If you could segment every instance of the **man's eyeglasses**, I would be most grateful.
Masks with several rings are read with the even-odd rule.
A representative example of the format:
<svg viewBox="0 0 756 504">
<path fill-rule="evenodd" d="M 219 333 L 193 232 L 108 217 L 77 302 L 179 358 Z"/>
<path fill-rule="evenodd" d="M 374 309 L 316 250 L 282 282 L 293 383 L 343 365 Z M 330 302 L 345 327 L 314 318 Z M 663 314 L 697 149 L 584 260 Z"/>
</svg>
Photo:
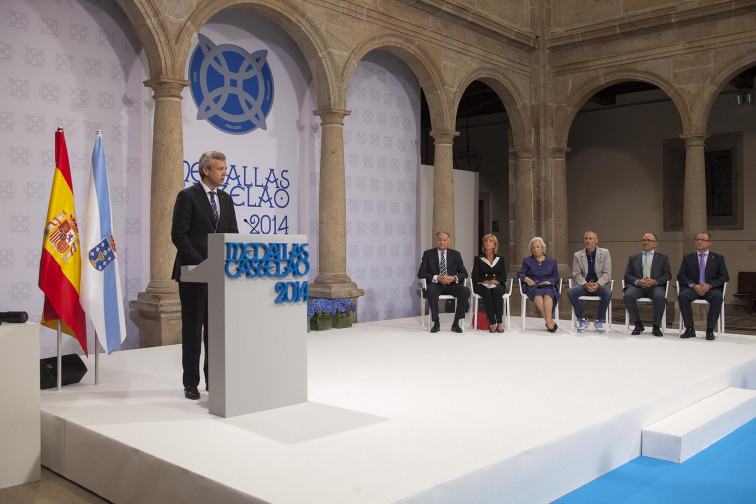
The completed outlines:
<svg viewBox="0 0 756 504">
<path fill-rule="evenodd" d="M 708 239 L 696 238 L 695 241 L 707 242 L 711 241 Z"/>
<path fill-rule="evenodd" d="M 641 242 L 644 243 L 651 243 L 656 242 L 656 240 L 650 239 L 642 239 Z"/>
</svg>

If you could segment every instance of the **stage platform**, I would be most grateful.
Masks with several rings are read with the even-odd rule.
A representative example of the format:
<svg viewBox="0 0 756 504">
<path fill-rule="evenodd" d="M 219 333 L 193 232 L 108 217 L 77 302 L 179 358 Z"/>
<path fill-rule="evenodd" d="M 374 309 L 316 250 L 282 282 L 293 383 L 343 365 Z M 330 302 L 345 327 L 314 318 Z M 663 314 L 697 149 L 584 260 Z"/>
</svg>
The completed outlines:
<svg viewBox="0 0 756 504">
<path fill-rule="evenodd" d="M 756 336 L 726 334 L 713 341 L 680 339 L 671 327 L 658 339 L 649 332 L 636 337 L 616 330 L 605 334 L 547 333 L 541 320 L 528 319 L 528 330 L 496 334 L 467 328 L 464 334 L 449 332 L 450 319 L 442 317 L 442 332 L 433 335 L 422 328 L 419 317 L 355 325 L 349 329 L 308 333 L 308 403 L 223 420 L 208 413 L 208 396 L 203 389 L 201 401 L 185 400 L 181 384 L 180 346 L 131 350 L 101 356 L 101 385 L 94 386 L 94 358 L 86 360 L 90 371 L 81 383 L 41 393 L 43 465 L 116 503 L 375 503 L 547 503 L 640 455 L 642 428 L 730 386 L 756 389 Z M 512 317 L 512 328 L 520 328 L 520 317 Z"/>
</svg>

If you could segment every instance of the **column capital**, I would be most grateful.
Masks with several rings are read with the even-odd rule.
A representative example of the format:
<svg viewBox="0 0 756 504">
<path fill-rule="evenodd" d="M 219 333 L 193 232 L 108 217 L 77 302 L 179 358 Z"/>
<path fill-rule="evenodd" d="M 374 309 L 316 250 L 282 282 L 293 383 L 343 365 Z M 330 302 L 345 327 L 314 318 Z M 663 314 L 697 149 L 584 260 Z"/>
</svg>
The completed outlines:
<svg viewBox="0 0 756 504">
<path fill-rule="evenodd" d="M 678 136 L 685 141 L 687 147 L 704 146 L 706 140 L 712 136 L 709 133 L 701 132 L 698 133 L 682 134 Z"/>
<path fill-rule="evenodd" d="M 313 111 L 313 115 L 319 116 L 321 119 L 321 126 L 328 125 L 336 125 L 343 126 L 343 118 L 351 114 L 351 110 L 340 109 L 333 107 L 323 107 Z"/>
<path fill-rule="evenodd" d="M 434 139 L 435 145 L 446 144 L 452 144 L 454 138 L 460 134 L 458 131 L 452 130 L 445 130 L 433 130 L 429 133 Z"/>
<path fill-rule="evenodd" d="M 189 80 L 175 78 L 168 76 L 163 75 L 147 80 L 142 83 L 147 87 L 150 87 L 153 91 L 153 98 L 176 98 L 181 99 L 183 95 L 181 95 L 183 88 L 190 84 Z"/>
<path fill-rule="evenodd" d="M 517 160 L 532 159 L 535 157 L 535 149 L 531 147 L 516 147 L 512 148 L 512 152 L 516 155 Z"/>
<path fill-rule="evenodd" d="M 571 151 L 572 150 L 568 147 L 564 146 L 553 146 L 549 148 L 549 151 L 552 156 L 553 157 L 557 157 L 566 158 L 567 153 Z"/>
</svg>

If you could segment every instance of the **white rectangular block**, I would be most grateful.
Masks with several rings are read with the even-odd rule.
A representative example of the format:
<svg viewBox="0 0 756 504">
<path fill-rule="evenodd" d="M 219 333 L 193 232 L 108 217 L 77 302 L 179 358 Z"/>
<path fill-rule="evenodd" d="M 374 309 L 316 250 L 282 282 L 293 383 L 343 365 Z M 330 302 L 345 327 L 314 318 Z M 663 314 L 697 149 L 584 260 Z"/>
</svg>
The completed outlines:
<svg viewBox="0 0 756 504">
<path fill-rule="evenodd" d="M 39 362 L 40 344 L 39 325 L 32 323 L 19 324 L 5 323 L 0 326 L 0 380 L 3 386 L 0 411 L 0 479 L 0 489 L 39 480 L 41 471 L 40 394 Z"/>
<path fill-rule="evenodd" d="M 683 462 L 720 439 L 756 417 L 756 390 L 734 388 L 730 387 L 644 428 L 642 432 L 642 455 L 674 462 Z"/>
</svg>

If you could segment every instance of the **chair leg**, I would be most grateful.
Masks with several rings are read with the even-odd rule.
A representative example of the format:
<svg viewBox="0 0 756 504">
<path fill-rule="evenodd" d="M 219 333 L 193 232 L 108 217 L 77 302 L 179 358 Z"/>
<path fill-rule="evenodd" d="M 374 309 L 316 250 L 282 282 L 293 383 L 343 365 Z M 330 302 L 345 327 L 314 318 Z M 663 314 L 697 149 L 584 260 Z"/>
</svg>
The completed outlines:
<svg viewBox="0 0 756 504">
<path fill-rule="evenodd" d="M 506 318 L 506 331 L 509 332 L 510 330 L 510 306 L 509 297 L 507 297 L 505 302 Z"/>
<path fill-rule="evenodd" d="M 525 329 L 525 321 L 526 307 L 527 297 L 525 296 L 521 296 L 521 326 L 523 332 Z"/>
<path fill-rule="evenodd" d="M 574 308 L 574 306 L 571 310 L 571 325 L 570 332 L 574 332 L 577 328 L 575 315 Z"/>
<path fill-rule="evenodd" d="M 608 327 L 609 330 L 612 330 L 612 302 L 611 299 L 608 308 L 608 315 L 607 319 Z"/>
</svg>

